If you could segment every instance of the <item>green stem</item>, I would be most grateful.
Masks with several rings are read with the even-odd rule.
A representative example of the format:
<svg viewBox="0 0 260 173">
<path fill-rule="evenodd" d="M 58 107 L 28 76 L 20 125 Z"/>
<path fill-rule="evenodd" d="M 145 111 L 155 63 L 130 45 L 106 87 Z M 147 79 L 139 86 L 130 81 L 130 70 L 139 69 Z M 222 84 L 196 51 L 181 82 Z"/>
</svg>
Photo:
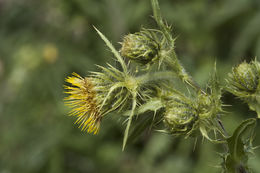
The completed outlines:
<svg viewBox="0 0 260 173">
<path fill-rule="evenodd" d="M 144 84 L 152 81 L 161 80 L 172 80 L 173 76 L 176 76 L 176 74 L 171 71 L 158 71 L 160 72 L 149 73 L 136 77 L 136 79 L 138 82 L 139 83 Z"/>
<path fill-rule="evenodd" d="M 183 81 L 194 89 L 198 92 L 202 92 L 204 95 L 205 93 L 202 89 L 193 79 L 186 71 L 184 67 L 181 64 L 177 58 L 177 57 L 174 51 L 171 51 L 169 56 L 161 54 L 162 58 L 165 58 L 166 63 L 170 66 L 175 73 L 177 73 L 178 77 Z"/>
<path fill-rule="evenodd" d="M 178 74 L 179 78 L 190 86 L 198 92 L 201 92 L 205 94 L 205 93 L 200 87 L 192 78 L 186 71 L 179 61 L 174 50 L 175 39 L 173 38 L 170 32 L 170 29 L 163 21 L 160 11 L 158 0 L 151 0 L 151 2 L 153 10 L 153 15 L 159 27 L 162 31 L 166 38 L 166 39 L 170 45 L 170 51 L 168 52 L 162 52 L 161 54 L 161 58 L 166 60 L 166 63 L 169 64 L 172 69 Z M 168 55 L 169 53 L 169 57 Z"/>
<path fill-rule="evenodd" d="M 158 0 L 151 0 L 151 2 L 153 10 L 153 15 L 160 29 L 163 33 L 166 39 L 169 44 L 169 48 L 168 51 L 161 51 L 160 59 L 161 58 L 165 60 L 165 61 L 177 75 L 181 80 L 190 86 L 198 92 L 200 92 L 204 94 L 206 94 L 203 90 L 193 79 L 186 71 L 179 61 L 174 50 L 174 44 L 175 40 L 172 37 L 171 32 L 170 34 L 170 29 L 163 21 L 160 11 Z M 225 149 L 228 153 L 230 149 L 228 146 L 228 142 L 227 140 L 229 136 L 224 127 L 221 121 L 217 121 L 218 125 L 222 133 L 223 140 L 227 142 L 222 144 Z M 236 170 L 232 170 L 236 173 L 247 173 L 246 168 L 241 164 Z"/>
<path fill-rule="evenodd" d="M 151 2 L 153 10 L 153 15 L 159 27 L 162 31 L 166 37 L 167 41 L 172 44 L 171 45 L 173 48 L 174 46 L 174 40 L 171 35 L 169 31 L 169 27 L 167 27 L 163 21 L 162 17 L 161 16 L 158 0 L 151 0 Z"/>
</svg>

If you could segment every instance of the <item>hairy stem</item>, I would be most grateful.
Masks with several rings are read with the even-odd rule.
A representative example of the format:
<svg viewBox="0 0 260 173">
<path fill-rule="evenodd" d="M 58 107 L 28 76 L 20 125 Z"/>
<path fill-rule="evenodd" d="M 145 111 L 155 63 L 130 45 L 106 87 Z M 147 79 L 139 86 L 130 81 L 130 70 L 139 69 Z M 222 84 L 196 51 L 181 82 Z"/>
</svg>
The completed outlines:
<svg viewBox="0 0 260 173">
<path fill-rule="evenodd" d="M 153 81 L 160 80 L 172 80 L 173 77 L 177 75 L 171 71 L 158 71 L 160 72 L 148 73 L 147 73 L 143 75 L 136 77 L 137 81 L 143 84 Z"/>
<path fill-rule="evenodd" d="M 184 67 L 181 64 L 177 58 L 177 57 L 174 51 L 172 51 L 170 55 L 170 58 L 169 56 L 165 56 L 165 60 L 167 64 L 168 64 L 181 80 L 190 86 L 198 92 L 201 92 L 205 94 L 205 93 L 201 88 L 193 79 L 186 71 Z"/>
<path fill-rule="evenodd" d="M 181 80 L 190 86 L 195 90 L 204 94 L 207 94 L 203 90 L 193 79 L 186 71 L 179 61 L 176 54 L 174 50 L 175 39 L 173 39 L 171 34 L 170 31 L 170 27 L 165 24 L 161 16 L 158 0 L 151 0 L 153 11 L 153 15 L 160 29 L 163 33 L 169 45 L 169 49 L 161 52 L 160 58 L 164 59 L 165 61 L 177 75 Z M 218 120 L 218 124 L 221 131 L 221 135 L 223 139 L 223 141 L 227 141 L 226 142 L 222 144 L 226 151 L 229 152 L 230 148 L 228 146 L 228 142 L 227 140 L 229 136 L 224 126 L 220 120 Z M 238 168 L 234 168 L 235 173 L 247 173 L 246 168 L 241 163 Z"/>
<path fill-rule="evenodd" d="M 200 87 L 192 78 L 186 71 L 179 61 L 174 50 L 175 40 L 172 36 L 170 32 L 170 27 L 166 25 L 163 21 L 160 11 L 158 0 L 151 0 L 153 11 L 153 15 L 159 27 L 162 31 L 166 39 L 169 44 L 170 50 L 169 52 L 166 51 L 161 53 L 161 58 L 165 59 L 167 64 L 176 72 L 180 79 L 186 83 L 194 89 L 199 92 L 205 93 Z"/>
</svg>

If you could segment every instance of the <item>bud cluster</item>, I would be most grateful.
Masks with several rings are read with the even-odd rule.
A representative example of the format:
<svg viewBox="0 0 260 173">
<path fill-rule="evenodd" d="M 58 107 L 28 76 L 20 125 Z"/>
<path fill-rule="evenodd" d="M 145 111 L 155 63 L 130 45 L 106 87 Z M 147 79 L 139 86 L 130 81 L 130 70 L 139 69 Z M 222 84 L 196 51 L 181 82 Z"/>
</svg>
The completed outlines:
<svg viewBox="0 0 260 173">
<path fill-rule="evenodd" d="M 130 126 L 134 116 L 145 113 L 152 112 L 159 118 L 149 116 L 148 122 L 155 124 L 159 123 L 163 121 L 165 128 L 163 131 L 177 136 L 180 135 L 187 137 L 191 136 L 196 137 L 200 134 L 204 137 L 213 142 L 220 143 L 226 143 L 229 148 L 227 157 L 225 158 L 226 170 L 234 170 L 234 165 L 230 166 L 231 161 L 235 163 L 241 159 L 236 157 L 243 155 L 245 145 L 241 139 L 241 135 L 243 131 L 255 123 L 255 119 L 244 121 L 235 131 L 233 136 L 229 137 L 224 128 L 220 120 L 220 116 L 223 112 L 221 99 L 222 91 L 216 72 L 216 64 L 214 73 L 211 77 L 205 91 L 199 86 L 185 70 L 179 61 L 174 50 L 175 41 L 170 32 L 170 28 L 162 19 L 160 15 L 160 9 L 157 0 L 151 0 L 155 18 L 160 30 L 150 29 L 143 29 L 139 32 L 126 35 L 123 39 L 121 50 L 117 51 L 112 44 L 100 31 L 95 28 L 97 32 L 109 48 L 122 68 L 116 68 L 108 64 L 108 67 L 100 67 L 102 72 L 92 72 L 90 76 L 84 78 L 74 73 L 72 77 L 67 77 L 66 82 L 70 84 L 65 87 L 66 93 L 70 95 L 65 98 L 65 102 L 72 108 L 70 115 L 77 117 L 76 123 L 80 124 L 81 129 L 97 135 L 103 117 L 112 111 L 123 112 L 122 115 L 126 116 L 126 125 L 123 142 L 123 150 L 127 142 Z M 226 89 L 247 103 L 252 111 L 256 111 L 260 119 L 260 63 L 256 60 L 249 63 L 244 62 L 232 69 L 232 72 L 228 76 Z M 188 96 L 175 89 L 175 81 L 178 82 L 182 81 L 187 89 Z M 136 131 L 132 130 L 133 136 L 137 136 L 136 132 L 140 132 L 140 129 L 148 128 L 151 125 L 141 120 Z M 150 68 L 152 64 L 157 64 L 159 68 Z M 146 65 L 146 70 L 139 70 L 137 69 Z M 246 163 L 239 170 L 247 169 Z M 175 80 L 175 76 L 182 80 L 179 81 Z M 187 87 L 193 88 L 192 93 Z M 127 64 L 125 58 L 130 61 Z M 131 62 L 136 62 L 132 66 Z M 132 69 L 136 66 L 136 70 Z"/>
<path fill-rule="evenodd" d="M 199 131 L 203 134 L 202 135 L 208 138 L 207 132 L 216 128 L 215 124 L 215 120 L 218 114 L 222 111 L 221 104 L 220 100 L 216 102 L 214 95 L 208 95 L 204 93 L 199 93 L 197 98 L 193 99 L 185 96 L 179 93 L 174 93 L 166 99 L 165 110 L 166 108 L 164 119 L 165 124 L 169 132 L 174 135 L 183 135 L 187 137 L 190 136 L 196 136 Z M 207 129 L 206 131 L 205 133 L 205 129 Z"/>
</svg>

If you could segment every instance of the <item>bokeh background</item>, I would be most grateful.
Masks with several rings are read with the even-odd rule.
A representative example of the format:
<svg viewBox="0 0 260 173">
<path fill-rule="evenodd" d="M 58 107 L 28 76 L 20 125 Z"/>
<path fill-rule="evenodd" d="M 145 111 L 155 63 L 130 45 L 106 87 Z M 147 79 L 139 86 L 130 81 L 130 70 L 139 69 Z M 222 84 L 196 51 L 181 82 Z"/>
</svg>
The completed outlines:
<svg viewBox="0 0 260 173">
<path fill-rule="evenodd" d="M 153 131 L 149 131 L 127 146 L 126 151 L 121 151 L 124 127 L 118 119 L 118 115 L 112 115 L 104 119 L 99 135 L 95 136 L 82 132 L 73 123 L 75 119 L 67 116 L 69 109 L 64 106 L 63 99 L 65 95 L 63 92 L 64 78 L 74 72 L 84 76 L 90 71 L 97 70 L 96 64 L 103 65 L 107 62 L 113 63 L 112 56 L 92 27 L 93 24 L 98 28 L 119 48 L 124 34 L 136 32 L 142 27 L 155 27 L 155 23 L 151 17 L 152 12 L 149 0 L 22 0 L 0 0 L 0 173 L 79 173 L 112 172 L 128 173 L 132 172 L 153 173 L 216 173 L 221 171 L 217 167 L 221 162 L 218 152 L 224 151 L 220 146 L 216 146 L 206 141 L 198 141 L 194 151 L 194 139 L 174 138 L 170 136 Z M 160 2 L 163 15 L 173 27 L 173 34 L 178 38 L 176 42 L 176 51 L 187 70 L 201 85 L 205 84 L 216 60 L 217 66 L 222 83 L 233 65 L 237 65 L 244 60 L 249 61 L 260 55 L 260 0 L 165 0 Z M 223 98 L 225 104 L 234 106 L 226 107 L 227 114 L 222 118 L 229 133 L 245 118 L 257 116 L 254 112 L 249 111 L 247 105 L 242 103 L 231 95 L 226 93 Z M 257 150 L 250 160 L 250 165 L 254 172 L 260 172 L 260 152 Z M 257 133 L 254 145 L 260 145 L 260 137 Z M 260 126 L 256 129 L 259 133 Z"/>
</svg>

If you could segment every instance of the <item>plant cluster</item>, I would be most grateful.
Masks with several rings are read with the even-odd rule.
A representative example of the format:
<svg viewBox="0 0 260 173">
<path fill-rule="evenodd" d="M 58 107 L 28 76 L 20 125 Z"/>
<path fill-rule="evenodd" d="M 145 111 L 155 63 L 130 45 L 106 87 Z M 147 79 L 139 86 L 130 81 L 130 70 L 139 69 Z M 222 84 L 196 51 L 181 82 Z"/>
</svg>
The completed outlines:
<svg viewBox="0 0 260 173">
<path fill-rule="evenodd" d="M 251 172 L 247 164 L 249 153 L 253 152 L 252 142 L 256 123 L 256 118 L 247 119 L 238 126 L 232 135 L 227 134 L 220 117 L 225 113 L 223 109 L 224 103 L 220 100 L 224 91 L 230 92 L 248 104 L 250 109 L 257 112 L 260 119 L 260 64 L 256 59 L 250 63 L 244 62 L 233 68 L 231 73 L 228 75 L 226 87 L 221 86 L 219 82 L 216 70 L 216 64 L 206 87 L 199 86 L 187 72 L 181 64 L 175 52 L 175 39 L 171 33 L 171 27 L 166 24 L 161 17 L 158 2 L 157 0 L 151 0 L 153 11 L 153 16 L 158 25 L 158 29 L 149 29 L 143 28 L 138 32 L 126 35 L 123 39 L 121 50 L 117 50 L 100 31 L 95 28 L 97 32 L 111 50 L 121 67 L 115 67 L 109 64 L 105 67 L 99 66 L 101 72 L 93 72 L 87 77 L 82 77 L 75 73 L 65 81 L 71 85 L 65 86 L 66 91 L 69 95 L 65 99 L 66 104 L 72 108 L 70 115 L 78 117 L 76 121 L 81 129 L 90 133 L 97 134 L 99 130 L 102 119 L 111 112 L 116 112 L 126 118 L 126 128 L 124 133 L 123 150 L 126 146 L 134 116 L 137 122 L 139 117 L 148 112 L 153 112 L 150 117 L 152 125 L 158 126 L 163 129 L 157 131 L 176 136 L 191 137 L 196 138 L 200 136 L 207 139 L 213 143 L 225 145 L 227 149 L 222 155 L 223 160 L 222 167 L 224 172 Z M 184 90 L 179 89 L 175 86 L 181 81 Z M 150 128 L 151 124 L 148 124 L 144 127 Z"/>
</svg>

